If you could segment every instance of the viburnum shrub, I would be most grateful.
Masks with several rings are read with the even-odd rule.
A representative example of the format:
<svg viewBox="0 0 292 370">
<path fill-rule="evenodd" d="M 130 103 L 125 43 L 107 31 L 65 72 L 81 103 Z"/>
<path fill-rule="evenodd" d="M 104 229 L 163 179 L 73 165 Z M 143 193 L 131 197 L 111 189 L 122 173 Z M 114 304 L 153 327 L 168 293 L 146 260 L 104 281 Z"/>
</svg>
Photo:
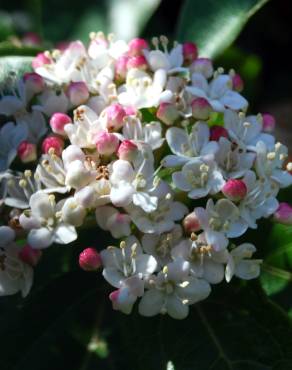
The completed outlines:
<svg viewBox="0 0 292 370">
<path fill-rule="evenodd" d="M 248 101 L 241 95 L 243 80 L 234 70 L 214 69 L 211 60 L 200 56 L 200 51 L 193 42 L 171 44 L 166 37 L 153 38 L 151 43 L 139 38 L 126 42 L 100 33 L 91 33 L 88 47 L 79 41 L 72 42 L 65 49 L 49 51 L 36 55 L 32 64 L 34 72 L 25 74 L 10 87 L 10 95 L 3 91 L 0 101 L 0 111 L 4 119 L 0 134 L 1 207 L 0 248 L 0 295 L 10 295 L 20 291 L 24 297 L 29 293 L 33 279 L 33 271 L 45 249 L 54 244 L 69 244 L 78 238 L 78 232 L 90 223 L 93 233 L 107 232 L 118 241 L 115 246 L 102 245 L 86 247 L 79 257 L 80 268 L 102 275 L 113 288 L 109 296 L 114 309 L 130 314 L 136 302 L 140 315 L 147 316 L 166 313 L 176 319 L 186 318 L 191 305 L 208 297 L 212 286 L 235 277 L 246 280 L 258 278 L 262 261 L 254 256 L 256 249 L 253 240 L 237 241 L 249 228 L 256 229 L 258 220 L 269 217 L 286 224 L 292 224 L 292 207 L 285 203 L 278 204 L 277 195 L 279 190 L 292 184 L 292 163 L 287 162 L 287 148 L 276 140 L 272 134 L 276 119 L 267 113 L 252 115 L 248 112 Z"/>
</svg>

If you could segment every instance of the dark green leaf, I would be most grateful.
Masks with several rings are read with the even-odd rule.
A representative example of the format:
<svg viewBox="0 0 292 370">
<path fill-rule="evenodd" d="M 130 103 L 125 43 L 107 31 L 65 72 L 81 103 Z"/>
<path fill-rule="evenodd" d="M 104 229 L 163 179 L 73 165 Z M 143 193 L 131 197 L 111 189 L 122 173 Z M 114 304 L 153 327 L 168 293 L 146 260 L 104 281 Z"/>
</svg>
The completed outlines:
<svg viewBox="0 0 292 370">
<path fill-rule="evenodd" d="M 200 0 L 195 2 L 191 0 L 186 0 L 184 4 L 179 18 L 176 36 L 179 41 L 192 41 L 197 43 L 201 55 L 207 57 L 213 57 L 219 54 L 231 44 L 236 38 L 250 17 L 268 1 L 268 0 L 204 0 Z"/>
</svg>

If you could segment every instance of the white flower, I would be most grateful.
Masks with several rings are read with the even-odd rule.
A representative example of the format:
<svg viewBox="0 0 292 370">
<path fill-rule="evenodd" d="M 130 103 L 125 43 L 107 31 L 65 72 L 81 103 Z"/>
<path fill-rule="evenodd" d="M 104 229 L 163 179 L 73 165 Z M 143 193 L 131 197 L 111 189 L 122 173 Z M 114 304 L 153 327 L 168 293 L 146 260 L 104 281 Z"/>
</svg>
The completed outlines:
<svg viewBox="0 0 292 370">
<path fill-rule="evenodd" d="M 227 263 L 228 259 L 228 253 L 226 249 L 219 251 L 215 251 L 207 242 L 204 233 L 200 233 L 197 239 L 193 241 L 189 239 L 182 241 L 173 248 L 171 254 L 173 259 L 180 258 L 189 262 L 190 266 L 190 272 L 193 276 L 205 279 L 207 281 L 211 284 L 216 284 L 221 282 L 224 278 L 224 263 Z"/>
<path fill-rule="evenodd" d="M 262 262 L 262 260 L 255 260 L 251 259 L 252 256 L 256 249 L 254 245 L 249 243 L 244 243 L 231 250 L 229 257 L 228 263 L 226 267 L 225 276 L 227 282 L 229 282 L 234 275 L 241 279 L 248 280 L 253 279 L 258 277 L 260 273 L 260 265 Z"/>
<path fill-rule="evenodd" d="M 71 187 L 78 190 L 87 185 L 94 179 L 96 172 L 96 171 L 89 169 L 86 167 L 84 162 L 78 159 L 73 161 L 67 165 L 67 171 L 65 181 L 65 185 L 69 187 Z"/>
<path fill-rule="evenodd" d="M 16 124 L 16 125 L 12 122 L 7 122 L 0 130 L 0 171 L 5 171 L 11 164 L 16 156 L 19 144 L 27 138 L 28 133 L 26 125 L 20 124 Z"/>
<path fill-rule="evenodd" d="M 154 257 L 143 253 L 142 249 L 139 242 L 135 236 L 130 236 L 123 242 L 121 242 L 120 248 L 114 247 L 109 247 L 105 250 L 101 251 L 101 255 L 103 266 L 104 266 L 103 273 L 104 278 L 113 286 L 117 288 L 122 288 L 127 281 L 135 281 L 135 283 L 132 287 L 131 293 L 137 296 L 142 296 L 144 292 L 144 283 L 143 279 L 145 279 L 155 271 L 157 267 L 157 263 Z"/>
<path fill-rule="evenodd" d="M 181 171 L 175 172 L 173 173 L 172 178 L 174 185 L 179 189 L 183 191 L 188 192 L 188 197 L 192 199 L 196 199 L 204 197 L 210 193 L 215 194 L 219 192 L 225 183 L 222 174 L 218 169 L 215 162 L 212 158 L 204 157 L 198 157 L 189 161 L 183 166 Z"/>
<path fill-rule="evenodd" d="M 239 204 L 240 215 L 243 220 L 247 223 L 250 228 L 257 228 L 256 220 L 263 217 L 268 217 L 274 213 L 277 209 L 279 204 L 276 198 L 276 196 L 279 190 L 279 186 L 275 183 L 272 183 L 268 181 L 261 181 L 257 179 L 255 172 L 251 171 L 247 171 L 243 179 L 244 182 L 247 188 L 247 193 L 243 200 Z"/>
<path fill-rule="evenodd" d="M 87 106 L 82 105 L 74 111 L 74 123 L 70 123 L 64 126 L 64 129 L 68 136 L 71 143 L 81 148 L 95 148 L 95 143 L 94 139 L 95 135 L 104 130 L 105 130 L 98 118 L 97 114 L 93 110 Z"/>
<path fill-rule="evenodd" d="M 46 122 L 44 117 L 42 113 L 34 109 L 31 113 L 27 113 L 17 120 L 17 123 L 20 124 L 26 125 L 27 129 L 27 135 L 26 140 L 30 142 L 31 143 L 37 144 L 40 140 L 46 133 L 48 130 Z"/>
<path fill-rule="evenodd" d="M 127 75 L 126 84 L 119 89 L 118 100 L 122 105 L 127 106 L 133 106 L 139 109 L 143 108 L 156 107 L 162 102 L 171 100 L 172 96 L 172 92 L 169 90 L 164 90 L 166 83 L 167 79 L 167 75 L 165 70 L 161 69 L 156 70 L 153 76 L 153 79 L 145 72 L 138 69 L 131 69 Z"/>
<path fill-rule="evenodd" d="M 167 189 L 160 190 L 158 186 L 157 194 L 158 194 L 159 198 L 158 202 L 157 207 L 154 211 L 150 212 L 146 212 L 139 207 L 132 205 L 126 207 L 126 209 L 133 222 L 138 228 L 141 232 L 152 234 L 160 234 L 166 232 L 168 232 L 173 229 L 175 225 L 175 221 L 181 220 L 184 215 L 188 213 L 188 208 L 182 203 L 177 201 L 173 201 L 172 196 L 170 192 L 168 187 L 163 183 L 159 187 Z"/>
<path fill-rule="evenodd" d="M 141 240 L 142 245 L 145 252 L 149 254 L 154 256 L 160 266 L 164 266 L 168 263 L 172 261 L 171 254 L 172 248 L 181 240 L 182 236 L 182 230 L 181 226 L 176 224 L 173 229 L 168 232 L 160 234 L 144 234 Z"/>
<path fill-rule="evenodd" d="M 160 122 L 155 121 L 142 125 L 141 121 L 137 118 L 132 117 L 127 120 L 123 126 L 123 131 L 122 129 L 123 137 L 126 139 L 132 140 L 139 143 L 142 142 L 148 144 L 151 148 L 153 150 L 157 149 L 162 146 L 164 140 L 162 137 L 162 130 Z"/>
<path fill-rule="evenodd" d="M 227 130 L 231 140 L 238 144 L 239 147 L 243 149 L 247 148 L 247 149 L 255 151 L 256 144 L 260 141 L 262 141 L 269 147 L 273 146 L 275 140 L 273 136 L 269 134 L 262 132 L 262 118 L 259 116 L 246 116 L 241 113 L 239 114 L 230 110 L 226 110 L 224 113 L 224 126 Z"/>
<path fill-rule="evenodd" d="M 149 65 L 151 70 L 155 72 L 159 69 L 167 70 L 170 74 L 173 70 L 175 71 L 181 69 L 183 62 L 183 55 L 182 46 L 183 45 L 179 44 L 170 50 L 170 54 L 165 47 L 164 52 L 160 50 L 152 50 L 150 51 L 146 49 L 143 52 L 144 55 Z"/>
<path fill-rule="evenodd" d="M 31 288 L 33 280 L 33 269 L 27 264 L 23 262 L 19 259 L 18 254 L 20 250 L 18 246 L 14 242 L 15 234 L 13 230 L 6 226 L 0 226 L 0 296 L 11 295 L 16 293 L 20 291 L 23 297 L 27 296 Z"/>
<path fill-rule="evenodd" d="M 113 237 L 117 239 L 125 236 L 129 236 L 131 232 L 130 225 L 131 221 L 130 216 L 124 213 L 121 213 L 113 207 L 109 206 L 100 206 L 95 210 L 96 219 L 98 224 L 101 229 L 110 231 Z"/>
<path fill-rule="evenodd" d="M 248 104 L 247 100 L 238 93 L 232 90 L 232 78 L 228 75 L 220 75 L 212 80 L 209 85 L 206 78 L 202 74 L 198 73 L 193 73 L 192 78 L 192 86 L 187 86 L 185 89 L 193 96 L 207 99 L 210 104 L 215 111 L 222 112 L 227 108 L 238 111 L 239 110 L 244 110 L 247 108 Z"/>
<path fill-rule="evenodd" d="M 24 229 L 29 230 L 27 241 L 33 248 L 40 249 L 45 248 L 51 245 L 52 243 L 67 244 L 73 241 L 78 237 L 74 226 L 64 223 L 61 219 L 61 215 L 60 211 L 62 206 L 62 202 L 56 204 L 54 196 L 41 192 L 37 192 L 30 197 L 30 210 L 23 213 L 19 219 L 21 225 Z"/>
<path fill-rule="evenodd" d="M 292 183 L 292 176 L 289 172 L 282 170 L 284 162 L 288 156 L 288 148 L 280 143 L 276 143 L 276 144 L 270 151 L 264 142 L 257 142 L 256 148 L 257 156 L 255 166 L 257 173 L 260 179 L 267 181 L 271 181 L 277 184 L 280 188 L 289 187 Z"/>
<path fill-rule="evenodd" d="M 256 155 L 255 153 L 248 152 L 245 150 L 238 147 L 233 148 L 233 144 L 227 139 L 222 136 L 219 140 L 219 149 L 215 156 L 215 158 L 225 178 L 229 179 L 230 178 L 235 179 L 243 176 L 253 165 Z"/>
<path fill-rule="evenodd" d="M 187 317 L 189 310 L 189 305 L 193 304 L 206 298 L 210 294 L 211 290 L 210 286 L 207 281 L 189 276 L 189 263 L 180 259 L 178 259 L 173 262 L 165 266 L 162 271 L 158 273 L 157 277 L 153 277 L 152 282 L 150 279 L 150 288 L 143 296 L 139 304 L 139 313 L 144 316 L 150 317 L 161 313 L 163 314 L 168 313 L 172 318 L 181 319 Z"/>
<path fill-rule="evenodd" d="M 133 201 L 133 204 L 142 208 L 146 212 L 153 212 L 157 207 L 157 203 L 158 201 L 157 196 L 150 195 L 153 188 L 153 176 L 154 170 L 152 161 L 144 160 L 139 168 L 135 169 L 132 166 L 129 161 L 121 160 L 116 160 L 112 166 L 112 172 L 110 176 L 111 188 L 110 199 L 115 206 L 122 207 L 129 206 Z"/>
<path fill-rule="evenodd" d="M 209 245 L 213 245 L 212 241 L 212 234 L 217 232 L 225 234 L 229 238 L 233 238 L 238 237 L 245 233 L 247 229 L 248 225 L 245 221 L 241 219 L 240 211 L 238 207 L 228 199 L 219 199 L 215 205 L 213 200 L 209 199 L 206 205 L 206 209 L 202 208 L 195 208 L 195 212 L 198 218 L 199 218 L 199 222 L 205 232 L 206 239 Z M 217 250 L 215 247 L 214 245 L 214 249 Z"/>
<path fill-rule="evenodd" d="M 66 113 L 69 107 L 69 101 L 63 91 L 59 92 L 54 90 L 51 88 L 47 88 L 39 95 L 38 96 L 38 101 L 37 99 L 38 104 L 32 106 L 33 109 L 44 113 L 48 116 L 52 116 L 55 112 Z"/>
<path fill-rule="evenodd" d="M 13 95 L 5 95 L 1 97 L 0 102 L 0 110 L 1 114 L 8 116 L 13 116 L 17 119 L 27 114 L 26 107 L 32 95 L 24 82 L 23 79 L 19 79 L 16 86 L 9 86 L 9 89 L 12 90 Z"/>
<path fill-rule="evenodd" d="M 192 128 L 191 134 L 188 134 L 185 129 L 174 127 L 169 128 L 166 133 L 166 139 L 169 146 L 171 150 L 174 155 L 169 155 L 164 158 L 162 162 L 165 167 L 173 167 L 185 164 L 187 162 L 193 158 L 196 157 L 215 154 L 218 149 L 218 144 L 214 141 L 209 141 L 210 135 L 210 131 L 208 125 L 202 122 L 197 122 Z"/>
<path fill-rule="evenodd" d="M 81 204 L 79 203 L 78 198 L 74 196 L 75 197 L 70 197 L 66 199 L 61 210 L 62 217 L 62 221 L 67 224 L 70 225 L 77 227 L 82 225 L 84 221 L 84 219 L 86 215 L 86 211 L 85 207 Z"/>
</svg>

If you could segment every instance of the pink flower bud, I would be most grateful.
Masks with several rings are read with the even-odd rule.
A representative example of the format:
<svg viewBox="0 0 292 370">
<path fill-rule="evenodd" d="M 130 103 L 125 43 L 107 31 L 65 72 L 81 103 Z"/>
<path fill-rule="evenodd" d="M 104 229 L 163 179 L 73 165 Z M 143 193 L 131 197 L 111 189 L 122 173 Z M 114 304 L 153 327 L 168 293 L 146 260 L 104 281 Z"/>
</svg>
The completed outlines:
<svg viewBox="0 0 292 370">
<path fill-rule="evenodd" d="M 138 152 L 138 148 L 136 144 L 133 141 L 129 140 L 125 140 L 120 144 L 117 154 L 120 160 L 121 159 L 129 161 L 132 161 L 136 156 Z"/>
<path fill-rule="evenodd" d="M 266 132 L 270 133 L 274 131 L 275 127 L 275 119 L 273 115 L 267 113 L 263 113 L 262 116 L 263 121 L 262 123 L 263 127 L 263 131 Z"/>
<path fill-rule="evenodd" d="M 126 113 L 124 109 L 120 104 L 116 103 L 111 105 L 104 109 L 102 113 L 106 119 L 106 125 L 108 130 L 111 131 L 115 131 L 119 129 L 123 126 L 123 120 L 126 115 Z"/>
<path fill-rule="evenodd" d="M 148 44 L 146 40 L 141 38 L 134 38 L 128 43 L 129 49 L 128 53 L 131 57 L 132 56 L 142 55 L 144 49 L 148 49 L 149 48 Z"/>
<path fill-rule="evenodd" d="M 187 64 L 191 64 L 198 56 L 198 50 L 196 44 L 195 44 L 191 42 L 187 42 L 183 44 L 183 50 L 184 62 Z"/>
<path fill-rule="evenodd" d="M 222 189 L 222 193 L 229 199 L 233 201 L 239 201 L 243 199 L 246 195 L 247 193 L 247 189 L 246 185 L 243 180 L 233 179 L 229 179 L 225 184 Z"/>
<path fill-rule="evenodd" d="M 83 270 L 88 271 L 96 271 L 102 264 L 101 255 L 97 252 L 95 248 L 91 247 L 85 249 L 80 253 L 79 258 L 79 265 Z"/>
<path fill-rule="evenodd" d="M 45 86 L 43 78 L 41 76 L 34 72 L 30 73 L 25 73 L 23 76 L 24 81 L 27 87 L 35 94 L 42 92 Z"/>
<path fill-rule="evenodd" d="M 283 202 L 281 203 L 280 203 L 278 208 L 274 214 L 273 219 L 274 217 L 274 220 L 282 224 L 288 225 L 292 225 L 292 206 L 291 206 L 287 203 Z"/>
<path fill-rule="evenodd" d="M 201 228 L 198 218 L 195 213 L 196 212 L 192 212 L 186 216 L 183 221 L 183 226 L 186 233 L 190 234 L 190 233 L 199 231 Z"/>
<path fill-rule="evenodd" d="M 118 58 L 115 65 L 115 78 L 119 81 L 124 81 L 126 77 L 127 73 L 127 64 L 130 58 L 131 57 L 123 55 Z"/>
<path fill-rule="evenodd" d="M 240 75 L 239 74 L 235 74 L 232 78 L 232 82 L 233 88 L 235 91 L 240 92 L 243 90 L 244 86 L 243 80 L 242 79 Z"/>
<path fill-rule="evenodd" d="M 115 134 L 107 132 L 108 131 L 103 131 L 96 135 L 95 140 L 96 147 L 99 154 L 104 155 L 110 155 L 114 153 L 118 148 L 119 144 L 119 140 L 117 136 Z"/>
<path fill-rule="evenodd" d="M 220 141 L 218 140 L 222 137 L 228 138 L 228 132 L 224 127 L 216 125 L 215 125 L 210 128 L 210 141 Z"/>
<path fill-rule="evenodd" d="M 131 57 L 130 58 L 127 63 L 127 69 L 135 68 L 145 70 L 147 69 L 147 62 L 144 56 L 143 55 L 140 55 Z"/>
<path fill-rule="evenodd" d="M 128 106 L 124 108 L 125 112 L 128 117 L 128 115 L 132 115 L 136 116 L 138 112 L 138 111 L 135 107 L 131 106 Z"/>
<path fill-rule="evenodd" d="M 22 43 L 26 45 L 32 46 L 36 46 L 41 45 L 42 41 L 40 36 L 36 33 L 32 32 L 28 32 L 27 34 L 26 32 L 22 38 Z"/>
<path fill-rule="evenodd" d="M 20 259 L 27 264 L 34 267 L 35 266 L 37 265 L 42 255 L 42 254 L 41 250 L 32 248 L 29 244 L 28 244 L 24 246 L 18 254 Z"/>
<path fill-rule="evenodd" d="M 89 96 L 89 91 L 87 86 L 85 82 L 81 81 L 77 82 L 71 82 L 67 89 L 66 93 L 70 101 L 73 106 L 77 106 L 83 104 L 88 100 Z"/>
<path fill-rule="evenodd" d="M 38 53 L 34 59 L 33 59 L 32 63 L 32 67 L 35 69 L 36 69 L 43 66 L 44 65 L 53 63 L 52 62 L 52 61 L 49 57 L 44 54 L 46 53 Z"/>
<path fill-rule="evenodd" d="M 58 42 L 55 46 L 55 48 L 63 52 L 64 51 L 69 47 L 70 43 L 69 41 L 62 41 Z"/>
<path fill-rule="evenodd" d="M 204 75 L 206 78 L 210 78 L 212 76 L 213 72 L 213 65 L 211 60 L 207 58 L 197 58 L 193 63 L 191 67 L 192 71 L 196 73 L 200 73 Z"/>
<path fill-rule="evenodd" d="M 53 149 L 56 155 L 61 156 L 63 148 L 64 148 L 64 143 L 63 139 L 57 136 L 50 136 L 46 138 L 45 138 L 42 143 L 42 152 L 46 154 L 48 153 L 50 149 Z"/>
<path fill-rule="evenodd" d="M 67 124 L 72 122 L 71 118 L 66 114 L 56 112 L 58 113 L 54 113 L 50 119 L 50 125 L 54 133 L 64 136 L 66 136 L 66 132 L 64 130 L 64 126 Z"/>
<path fill-rule="evenodd" d="M 36 160 L 37 158 L 37 150 L 36 145 L 27 141 L 22 141 L 19 145 L 17 151 L 18 155 L 20 159 L 23 163 L 28 163 Z"/>
<path fill-rule="evenodd" d="M 192 102 L 191 104 L 193 117 L 197 119 L 203 120 L 207 120 L 209 118 L 211 111 L 212 113 L 212 108 L 208 101 L 204 98 L 195 98 Z"/>
<path fill-rule="evenodd" d="M 171 103 L 164 102 L 162 103 L 161 103 L 157 111 L 156 115 L 161 121 L 167 125 L 172 125 L 179 117 L 179 113 L 175 106 Z"/>
</svg>

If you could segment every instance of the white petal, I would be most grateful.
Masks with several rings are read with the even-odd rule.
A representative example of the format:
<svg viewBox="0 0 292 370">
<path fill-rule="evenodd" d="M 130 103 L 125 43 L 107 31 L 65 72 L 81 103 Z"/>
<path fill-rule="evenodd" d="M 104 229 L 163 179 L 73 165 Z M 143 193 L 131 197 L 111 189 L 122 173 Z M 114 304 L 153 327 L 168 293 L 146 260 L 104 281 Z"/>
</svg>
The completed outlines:
<svg viewBox="0 0 292 370">
<path fill-rule="evenodd" d="M 55 242 L 61 244 L 68 244 L 72 242 L 77 239 L 77 233 L 75 227 L 71 225 L 63 224 L 61 223 L 55 228 L 54 233 L 55 238 Z"/>
<path fill-rule="evenodd" d="M 37 249 L 41 249 L 46 248 L 52 244 L 54 240 L 53 232 L 44 227 L 38 229 L 34 229 L 29 232 L 27 240 L 28 240 L 28 244 L 33 248 Z"/>
<path fill-rule="evenodd" d="M 137 273 L 141 273 L 144 275 L 151 274 L 155 271 L 157 267 L 157 263 L 156 259 L 152 256 L 144 255 L 146 254 L 140 254 L 136 259 L 136 271 Z"/>
<path fill-rule="evenodd" d="M 189 307 L 185 304 L 183 304 L 181 300 L 175 296 L 173 295 L 166 297 L 166 306 L 167 312 L 172 318 L 177 319 L 183 319 L 187 317 L 189 312 Z"/>
<path fill-rule="evenodd" d="M 248 101 L 244 98 L 238 93 L 230 90 L 228 90 L 220 100 L 223 105 L 227 107 L 227 108 L 235 110 L 239 110 L 246 109 L 248 105 Z"/>
<path fill-rule="evenodd" d="M 163 293 L 155 289 L 151 289 L 151 290 L 146 291 L 141 300 L 139 304 L 139 313 L 143 316 L 150 317 L 156 315 L 160 313 L 163 306 L 165 297 Z"/>
</svg>

